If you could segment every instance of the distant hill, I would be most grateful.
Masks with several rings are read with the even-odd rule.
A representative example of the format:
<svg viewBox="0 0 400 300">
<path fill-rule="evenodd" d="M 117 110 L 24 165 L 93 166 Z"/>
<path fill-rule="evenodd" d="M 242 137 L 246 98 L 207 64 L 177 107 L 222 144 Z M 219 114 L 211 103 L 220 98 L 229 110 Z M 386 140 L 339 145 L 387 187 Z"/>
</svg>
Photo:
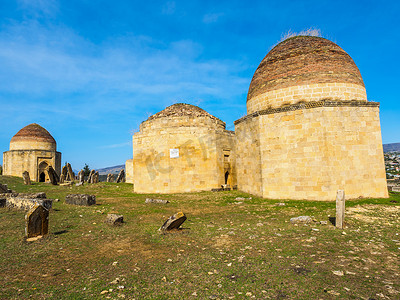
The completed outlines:
<svg viewBox="0 0 400 300">
<path fill-rule="evenodd" d="M 115 166 L 109 167 L 95 170 L 99 172 L 99 175 L 106 175 L 110 173 L 113 174 L 117 174 L 121 171 L 119 170 L 125 169 L 125 165 L 119 165 Z"/>
<path fill-rule="evenodd" d="M 386 152 L 396 151 L 400 151 L 400 143 L 391 143 L 389 144 L 383 144 L 383 151 Z"/>
</svg>

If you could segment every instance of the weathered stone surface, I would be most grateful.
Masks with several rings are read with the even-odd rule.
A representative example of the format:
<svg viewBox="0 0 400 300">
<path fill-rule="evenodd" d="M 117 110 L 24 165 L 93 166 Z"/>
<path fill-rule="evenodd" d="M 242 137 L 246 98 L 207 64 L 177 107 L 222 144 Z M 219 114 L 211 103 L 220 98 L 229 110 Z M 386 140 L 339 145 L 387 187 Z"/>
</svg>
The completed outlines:
<svg viewBox="0 0 400 300">
<path fill-rule="evenodd" d="M 27 210 L 31 209 L 35 204 L 43 205 L 42 206 L 49 210 L 53 207 L 52 206 L 53 199 L 39 198 L 33 198 L 21 197 L 18 195 L 16 196 L 11 196 L 6 198 L 6 206 L 10 208 L 13 208 L 21 210 Z"/>
<path fill-rule="evenodd" d="M 43 236 L 48 234 L 49 212 L 46 208 L 38 203 L 36 203 L 28 212 L 25 216 L 26 224 L 25 233 L 27 238 L 30 238 L 39 236 Z"/>
<path fill-rule="evenodd" d="M 164 204 L 171 203 L 167 200 L 157 199 L 146 198 L 145 203 L 151 203 Z"/>
<path fill-rule="evenodd" d="M 398 192 L 400 192 L 400 186 L 392 186 L 392 187 L 391 191 Z"/>
<path fill-rule="evenodd" d="M 65 201 L 68 204 L 79 205 L 84 206 L 88 206 L 96 204 L 96 197 L 95 195 L 81 194 L 70 194 L 66 196 Z"/>
<path fill-rule="evenodd" d="M 48 166 L 46 170 L 47 170 L 48 174 L 51 184 L 56 185 L 57 185 L 59 181 L 59 177 L 55 171 L 52 166 Z"/>
<path fill-rule="evenodd" d="M 107 182 L 114 182 L 114 175 L 110 173 L 107 175 Z"/>
<path fill-rule="evenodd" d="M 60 179 L 59 183 L 62 184 L 64 183 L 65 179 L 65 178 L 64 174 L 62 174 L 60 175 Z"/>
<path fill-rule="evenodd" d="M 25 185 L 31 185 L 31 183 L 30 176 L 28 171 L 24 171 L 22 174 L 22 175 L 24 182 Z"/>
<path fill-rule="evenodd" d="M 93 176 L 93 181 L 92 179 L 93 183 L 99 183 L 99 173 L 97 170 Z"/>
<path fill-rule="evenodd" d="M 307 224 L 312 222 L 312 218 L 309 216 L 298 216 L 300 217 L 295 217 L 290 219 L 290 222 L 293 224 Z"/>
<path fill-rule="evenodd" d="M 165 222 L 160 228 L 159 231 L 166 232 L 164 231 L 169 231 L 174 229 L 178 229 L 183 222 L 187 219 L 184 213 L 183 212 L 179 212 L 169 217 Z"/>
<path fill-rule="evenodd" d="M 62 169 L 61 174 L 64 175 L 64 180 L 66 180 L 68 175 L 68 170 L 66 165 L 62 167 Z"/>
<path fill-rule="evenodd" d="M 47 198 L 46 193 L 42 192 L 37 192 L 39 193 L 16 193 L 16 194 L 19 198 L 28 199 L 37 199 L 37 198 L 41 199 L 45 199 Z"/>
<path fill-rule="evenodd" d="M 107 224 L 114 225 L 118 226 L 123 224 L 123 215 L 114 214 L 110 213 L 111 214 L 107 214 L 106 221 L 105 221 Z"/>
<path fill-rule="evenodd" d="M 336 213 L 335 226 L 338 228 L 342 229 L 344 224 L 345 210 L 345 194 L 344 190 L 337 190 L 336 201 Z"/>
<path fill-rule="evenodd" d="M 95 173 L 95 170 L 91 170 L 87 181 L 89 183 L 93 183 L 93 177 Z"/>
<path fill-rule="evenodd" d="M 74 185 L 76 186 L 83 186 L 84 184 L 84 182 L 79 182 Z"/>
<path fill-rule="evenodd" d="M 9 189 L 8 190 L 8 186 L 5 184 L 0 184 L 0 193 L 9 193 L 13 192 Z"/>
<path fill-rule="evenodd" d="M 59 185 L 61 186 L 72 186 L 73 184 L 73 182 L 65 182 L 61 184 Z"/>
<path fill-rule="evenodd" d="M 79 179 L 79 182 L 82 183 L 84 182 L 84 176 L 85 178 L 84 174 L 84 170 L 80 170 L 82 171 L 79 171 L 78 175 Z"/>
<path fill-rule="evenodd" d="M 76 180 L 75 179 L 75 175 L 70 164 L 68 162 L 66 165 L 68 173 L 67 180 L 72 181 Z"/>
<path fill-rule="evenodd" d="M 123 169 L 119 172 L 116 182 L 118 183 L 123 182 L 125 182 L 125 173 Z"/>
</svg>

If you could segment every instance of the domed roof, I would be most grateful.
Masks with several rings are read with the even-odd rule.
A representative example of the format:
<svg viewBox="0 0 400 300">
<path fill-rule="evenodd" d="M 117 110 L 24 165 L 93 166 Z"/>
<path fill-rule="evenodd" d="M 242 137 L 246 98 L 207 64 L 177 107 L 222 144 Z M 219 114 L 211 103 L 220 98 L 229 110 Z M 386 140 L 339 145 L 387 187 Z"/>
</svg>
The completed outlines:
<svg viewBox="0 0 400 300">
<path fill-rule="evenodd" d="M 163 110 L 151 116 L 147 119 L 147 121 L 149 120 L 161 118 L 178 117 L 184 117 L 182 116 L 191 117 L 205 117 L 218 121 L 222 121 L 216 117 L 210 114 L 204 110 L 197 106 L 196 106 L 189 104 L 182 103 L 179 103 L 169 106 Z"/>
<path fill-rule="evenodd" d="M 278 44 L 267 54 L 258 67 L 252 79 L 248 92 L 247 101 L 257 96 L 274 90 L 296 86 L 320 83 L 339 83 L 354 84 L 365 87 L 360 72 L 351 57 L 342 49 L 334 43 L 324 38 L 309 36 L 297 36 L 288 39 Z"/>
<path fill-rule="evenodd" d="M 43 142 L 47 143 L 56 144 L 55 140 L 47 130 L 41 126 L 35 123 L 33 123 L 26 126 L 20 130 L 12 137 L 11 142 L 11 143 L 24 141 L 28 141 Z"/>
</svg>

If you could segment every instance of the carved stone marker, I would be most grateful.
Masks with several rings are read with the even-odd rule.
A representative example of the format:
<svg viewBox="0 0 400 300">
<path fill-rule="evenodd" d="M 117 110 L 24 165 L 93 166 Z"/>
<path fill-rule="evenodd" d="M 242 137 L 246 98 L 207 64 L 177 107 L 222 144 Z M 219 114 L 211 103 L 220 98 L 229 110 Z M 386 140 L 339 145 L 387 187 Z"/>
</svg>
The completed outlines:
<svg viewBox="0 0 400 300">
<path fill-rule="evenodd" d="M 22 174 L 22 175 L 24 182 L 25 185 L 31 185 L 31 183 L 30 176 L 28 171 L 24 171 Z"/>
<path fill-rule="evenodd" d="M 339 190 L 337 191 L 336 200 L 336 214 L 335 225 L 336 227 L 341 229 L 343 228 L 345 213 L 345 194 L 344 190 Z"/>
<path fill-rule="evenodd" d="M 93 177 L 95 173 L 95 170 L 92 169 L 90 172 L 88 179 L 89 180 L 86 182 L 90 183 L 94 183 L 91 181 L 93 181 Z"/>
<path fill-rule="evenodd" d="M 187 219 L 184 213 L 183 212 L 179 212 L 169 217 L 165 222 L 160 228 L 159 231 L 163 232 L 168 231 L 175 229 L 178 229 L 183 222 Z"/>
<path fill-rule="evenodd" d="M 53 168 L 52 166 L 48 166 L 46 170 L 47 170 L 48 174 L 51 184 L 56 185 L 58 184 L 59 180 L 59 178 L 57 174 Z"/>
<path fill-rule="evenodd" d="M 62 174 L 60 175 L 60 179 L 59 183 L 62 184 L 64 183 L 65 179 L 65 178 L 64 174 Z"/>
<path fill-rule="evenodd" d="M 64 180 L 68 179 L 67 178 L 68 172 L 67 166 L 63 166 L 62 169 L 61 174 L 64 175 Z"/>
<path fill-rule="evenodd" d="M 114 182 L 114 175 L 110 173 L 107 175 L 107 182 Z"/>
<path fill-rule="evenodd" d="M 40 204 L 36 203 L 28 212 L 25 216 L 26 224 L 25 233 L 27 238 L 31 238 L 41 236 L 48 235 L 49 211 Z"/>
<path fill-rule="evenodd" d="M 93 181 L 92 179 L 93 183 L 99 183 L 99 173 L 97 170 L 93 176 Z"/>
<path fill-rule="evenodd" d="M 123 224 L 123 215 L 112 214 L 108 214 L 105 222 L 108 224 L 118 226 Z"/>
<path fill-rule="evenodd" d="M 70 194 L 66 196 L 65 201 L 68 204 L 79 205 L 84 206 L 88 206 L 96 204 L 96 197 L 95 195 L 81 194 Z"/>
<path fill-rule="evenodd" d="M 82 169 L 81 171 L 79 171 L 78 175 L 79 177 L 79 181 L 80 183 L 84 183 L 84 172 Z"/>
<path fill-rule="evenodd" d="M 125 173 L 123 168 L 119 173 L 116 181 L 117 183 L 124 182 L 125 182 Z"/>
<path fill-rule="evenodd" d="M 70 164 L 68 162 L 66 165 L 68 172 L 67 180 L 68 179 L 70 181 L 74 181 L 75 179 L 75 175 Z"/>
<path fill-rule="evenodd" d="M 300 217 L 295 217 L 290 219 L 290 222 L 293 224 L 307 224 L 312 222 L 312 218 L 309 216 L 298 216 Z"/>
</svg>

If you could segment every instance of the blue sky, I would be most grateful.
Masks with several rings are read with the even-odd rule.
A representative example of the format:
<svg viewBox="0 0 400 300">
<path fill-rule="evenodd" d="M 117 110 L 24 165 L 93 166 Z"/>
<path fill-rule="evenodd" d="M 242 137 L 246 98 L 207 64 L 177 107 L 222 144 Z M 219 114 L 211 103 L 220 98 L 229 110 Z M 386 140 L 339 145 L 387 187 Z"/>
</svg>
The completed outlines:
<svg viewBox="0 0 400 300">
<path fill-rule="evenodd" d="M 81 169 L 86 162 L 92 169 L 117 165 L 132 157 L 131 135 L 147 117 L 174 103 L 183 102 L 197 105 L 226 122 L 228 128 L 233 129 L 233 121 L 245 115 L 247 90 L 254 72 L 265 55 L 289 31 L 297 32 L 310 28 L 318 28 L 324 37 L 335 42 L 351 55 L 361 72 L 366 86 L 368 99 L 381 103 L 380 116 L 384 143 L 400 142 L 399 63 L 400 36 L 399 25 L 400 1 L 194 1 L 108 1 L 2 0 L 0 4 L 0 151 L 8 151 L 11 137 L 23 127 L 35 121 L 46 128 L 56 140 L 58 151 L 62 152 L 62 163 L 69 161 L 75 169 Z"/>
</svg>

